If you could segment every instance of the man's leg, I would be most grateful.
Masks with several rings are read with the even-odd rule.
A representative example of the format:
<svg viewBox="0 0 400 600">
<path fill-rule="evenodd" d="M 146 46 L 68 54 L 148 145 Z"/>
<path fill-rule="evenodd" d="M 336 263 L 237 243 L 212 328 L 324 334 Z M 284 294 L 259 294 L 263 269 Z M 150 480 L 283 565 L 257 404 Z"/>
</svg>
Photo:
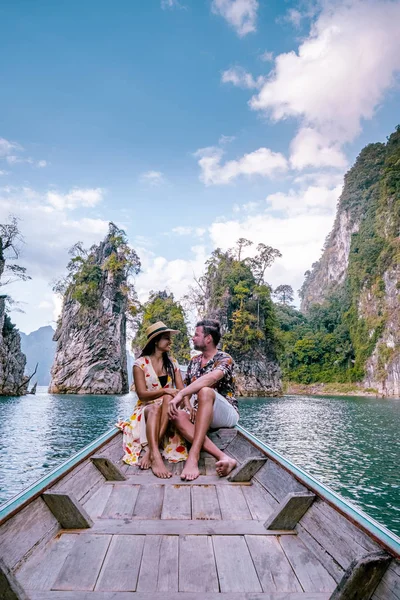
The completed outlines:
<svg viewBox="0 0 400 600">
<path fill-rule="evenodd" d="M 165 466 L 159 449 L 159 437 L 162 408 L 160 405 L 153 404 L 145 409 L 146 417 L 146 434 L 149 447 L 151 464 L 151 468 L 155 476 L 162 478 L 168 478 L 172 475 Z"/>
</svg>

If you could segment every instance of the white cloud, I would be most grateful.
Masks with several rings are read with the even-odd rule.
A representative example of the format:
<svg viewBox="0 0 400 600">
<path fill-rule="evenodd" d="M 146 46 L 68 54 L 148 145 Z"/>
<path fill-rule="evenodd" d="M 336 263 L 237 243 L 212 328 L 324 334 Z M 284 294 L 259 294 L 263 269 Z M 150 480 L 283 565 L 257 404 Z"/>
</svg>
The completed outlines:
<svg viewBox="0 0 400 600">
<path fill-rule="evenodd" d="M 221 16 L 227 21 L 229 25 L 235 29 L 239 37 L 243 37 L 249 33 L 256 31 L 256 25 L 258 5 L 258 0 L 212 0 L 211 8 L 213 13 Z"/>
<path fill-rule="evenodd" d="M 218 142 L 220 145 L 224 145 L 232 142 L 235 140 L 235 136 L 231 136 L 221 135 Z"/>
<path fill-rule="evenodd" d="M 291 23 L 294 27 L 298 28 L 300 26 L 303 16 L 299 10 L 292 8 L 287 11 L 287 12 L 283 19 L 285 21 Z"/>
<path fill-rule="evenodd" d="M 8 172 L 4 170 L 0 170 L 0 176 L 3 176 L 8 174 Z"/>
<path fill-rule="evenodd" d="M 176 8 L 177 9 L 186 9 L 186 6 L 182 5 L 178 0 L 161 0 L 161 7 L 163 10 Z"/>
<path fill-rule="evenodd" d="M 8 156 L 16 151 L 18 151 L 22 149 L 20 145 L 14 142 L 9 141 L 4 138 L 0 138 L 0 158 L 4 158 Z"/>
<path fill-rule="evenodd" d="M 93 207 L 103 200 L 104 189 L 98 188 L 86 189 L 78 188 L 74 188 L 66 194 L 62 194 L 57 192 L 51 191 L 47 192 L 46 197 L 49 204 L 54 208 L 58 210 L 72 210 L 81 207 Z"/>
<path fill-rule="evenodd" d="M 274 53 L 269 51 L 265 51 L 260 57 L 260 59 L 264 62 L 270 62 L 274 60 Z"/>
<path fill-rule="evenodd" d="M 295 169 L 303 169 L 309 166 L 316 167 L 333 167 L 343 169 L 347 167 L 347 160 L 338 142 L 331 142 L 316 130 L 308 127 L 302 127 L 291 142 L 290 151 L 291 149 L 290 160 L 291 166 Z"/>
<path fill-rule="evenodd" d="M 43 168 L 47 166 L 48 164 L 46 160 L 40 160 L 38 161 L 36 166 L 39 168 Z"/>
<path fill-rule="evenodd" d="M 160 185 L 165 182 L 164 176 L 162 172 L 153 170 L 148 171 L 141 174 L 140 179 L 143 182 L 148 184 L 152 186 L 156 186 Z"/>
<path fill-rule="evenodd" d="M 172 232 L 182 236 L 191 235 L 198 237 L 202 237 L 206 232 L 206 229 L 201 227 L 182 226 L 178 226 L 174 228 L 173 227 Z"/>
<path fill-rule="evenodd" d="M 272 211 L 283 212 L 288 216 L 302 215 L 306 214 L 333 215 L 339 197 L 343 186 L 340 184 L 333 188 L 313 185 L 308 187 L 304 190 L 299 191 L 291 190 L 287 193 L 277 192 L 268 196 L 266 200 L 269 207 Z"/>
<path fill-rule="evenodd" d="M 294 117 L 300 119 L 301 131 L 293 142 L 292 153 L 292 163 L 297 169 L 312 164 L 319 166 L 330 164 L 342 168 L 344 158 L 339 146 L 354 139 L 360 131 L 362 120 L 372 118 L 384 95 L 395 83 L 395 78 L 400 69 L 400 37 L 398 27 L 400 20 L 400 2 L 375 0 L 355 0 L 351 2 L 327 3 L 311 28 L 310 34 L 300 45 L 297 52 L 292 51 L 276 57 L 274 70 L 260 90 L 250 101 L 251 108 L 268 112 L 274 121 Z M 302 147 L 306 149 L 307 158 L 301 159 Z"/>
<path fill-rule="evenodd" d="M 256 79 L 249 73 L 245 71 L 242 67 L 233 67 L 223 72 L 221 79 L 222 83 L 231 83 L 236 86 L 247 89 L 257 89 L 261 87 L 265 80 L 264 77 L 260 76 Z"/>
<path fill-rule="evenodd" d="M 286 171 L 287 167 L 287 159 L 280 153 L 276 153 L 267 148 L 261 148 L 251 153 L 246 154 L 237 160 L 231 160 L 221 164 L 223 152 L 219 147 L 209 147 L 198 150 L 195 155 L 199 158 L 198 162 L 201 169 L 201 180 L 207 185 L 219 185 L 228 184 L 238 177 L 244 175 L 249 177 L 256 176 L 271 177 L 277 173 Z"/>
</svg>

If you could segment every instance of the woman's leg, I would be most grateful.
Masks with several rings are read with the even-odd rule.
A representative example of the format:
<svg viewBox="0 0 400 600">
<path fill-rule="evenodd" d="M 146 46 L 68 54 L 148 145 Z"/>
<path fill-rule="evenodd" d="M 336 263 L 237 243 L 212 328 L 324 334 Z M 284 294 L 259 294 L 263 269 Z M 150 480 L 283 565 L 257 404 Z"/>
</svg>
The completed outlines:
<svg viewBox="0 0 400 600">
<path fill-rule="evenodd" d="M 155 476 L 162 478 L 167 478 L 172 475 L 165 466 L 159 449 L 159 437 L 162 409 L 161 405 L 155 404 L 145 408 L 146 420 L 146 434 L 149 447 L 151 464 L 151 468 Z"/>
<path fill-rule="evenodd" d="M 169 395 L 164 395 L 163 398 L 160 423 L 159 436 L 159 444 L 160 444 L 166 432 L 168 425 L 169 420 L 168 411 L 168 406 L 170 399 L 171 401 L 171 396 Z"/>
</svg>

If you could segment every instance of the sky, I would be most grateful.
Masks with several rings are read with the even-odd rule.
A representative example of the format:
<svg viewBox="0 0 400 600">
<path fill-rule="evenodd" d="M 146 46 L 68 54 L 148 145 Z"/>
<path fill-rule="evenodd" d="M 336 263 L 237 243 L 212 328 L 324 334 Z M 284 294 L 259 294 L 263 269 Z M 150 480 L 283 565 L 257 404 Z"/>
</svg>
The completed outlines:
<svg viewBox="0 0 400 600">
<path fill-rule="evenodd" d="M 0 10 L 0 223 L 6 223 L 10 215 L 17 215 L 24 240 L 19 263 L 27 268 L 31 281 L 10 284 L 2 290 L 12 295 L 23 312 L 13 311 L 10 317 L 25 334 L 45 325 L 54 325 L 62 302 L 52 291 L 52 283 L 65 274 L 69 248 L 79 240 L 88 247 L 104 238 L 110 220 L 123 228 L 142 261 L 142 270 L 134 282 L 141 301 L 146 301 L 151 290 L 168 290 L 179 300 L 204 270 L 204 263 L 215 248 L 228 249 L 242 236 L 252 241 L 249 256 L 260 242 L 278 248 L 282 254 L 265 275 L 272 287 L 287 283 L 298 291 L 307 269 L 320 257 L 324 241 L 331 229 L 344 176 L 365 144 L 384 141 L 400 122 L 400 34 L 400 0 L 288 1 L 266 0 L 72 0 L 62 3 L 46 0 L 2 0 Z"/>
</svg>

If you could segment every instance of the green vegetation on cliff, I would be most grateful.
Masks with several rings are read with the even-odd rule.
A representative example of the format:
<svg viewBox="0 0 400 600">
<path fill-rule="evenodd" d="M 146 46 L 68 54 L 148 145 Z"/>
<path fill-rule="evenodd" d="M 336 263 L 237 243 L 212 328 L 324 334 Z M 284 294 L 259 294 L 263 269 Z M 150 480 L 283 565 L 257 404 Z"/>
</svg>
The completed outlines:
<svg viewBox="0 0 400 600">
<path fill-rule="evenodd" d="M 242 238 L 237 243 L 237 247 L 224 252 L 217 248 L 206 263 L 206 271 L 191 291 L 189 300 L 195 304 L 201 315 L 216 318 L 221 322 L 223 333 L 223 349 L 231 354 L 238 361 L 253 355 L 254 359 L 258 355 L 274 359 L 276 355 L 276 321 L 274 305 L 271 299 L 271 287 L 264 281 L 265 271 L 280 254 L 278 250 L 264 244 L 258 244 L 255 258 L 242 259 L 242 249 L 252 243 Z"/>
<path fill-rule="evenodd" d="M 151 292 L 149 299 L 142 307 L 139 319 L 140 323 L 138 330 L 132 343 L 132 348 L 137 352 L 141 350 L 146 344 L 146 337 L 145 332 L 148 326 L 162 320 L 169 328 L 179 330 L 179 333 L 172 336 L 172 355 L 181 363 L 186 363 L 190 358 L 190 348 L 188 331 L 183 308 L 180 303 L 174 300 L 173 294 L 169 294 L 164 291 L 159 292 Z"/>
<path fill-rule="evenodd" d="M 385 327 L 388 315 L 385 307 L 386 287 L 385 277 L 392 271 L 392 278 L 400 263 L 400 126 L 388 139 L 387 144 L 371 144 L 362 150 L 355 164 L 345 177 L 345 185 L 338 206 L 338 215 L 345 213 L 348 217 L 350 227 L 356 224 L 356 232 L 352 233 L 346 276 L 340 284 L 334 282 L 329 289 L 323 291 L 324 300 L 317 304 L 310 303 L 307 298 L 310 288 L 318 286 L 318 277 L 323 283 L 332 242 L 339 226 L 339 218 L 336 219 L 334 229 L 327 239 L 321 260 L 313 265 L 313 270 L 307 273 L 300 295 L 306 302 L 307 314 L 303 315 L 291 307 L 280 305 L 277 311 L 279 322 L 280 358 L 285 378 L 302 383 L 323 382 L 348 382 L 361 380 L 365 374 L 365 363 L 375 349 Z M 382 343 L 378 346 L 379 362 L 383 370 L 393 350 Z"/>
</svg>

